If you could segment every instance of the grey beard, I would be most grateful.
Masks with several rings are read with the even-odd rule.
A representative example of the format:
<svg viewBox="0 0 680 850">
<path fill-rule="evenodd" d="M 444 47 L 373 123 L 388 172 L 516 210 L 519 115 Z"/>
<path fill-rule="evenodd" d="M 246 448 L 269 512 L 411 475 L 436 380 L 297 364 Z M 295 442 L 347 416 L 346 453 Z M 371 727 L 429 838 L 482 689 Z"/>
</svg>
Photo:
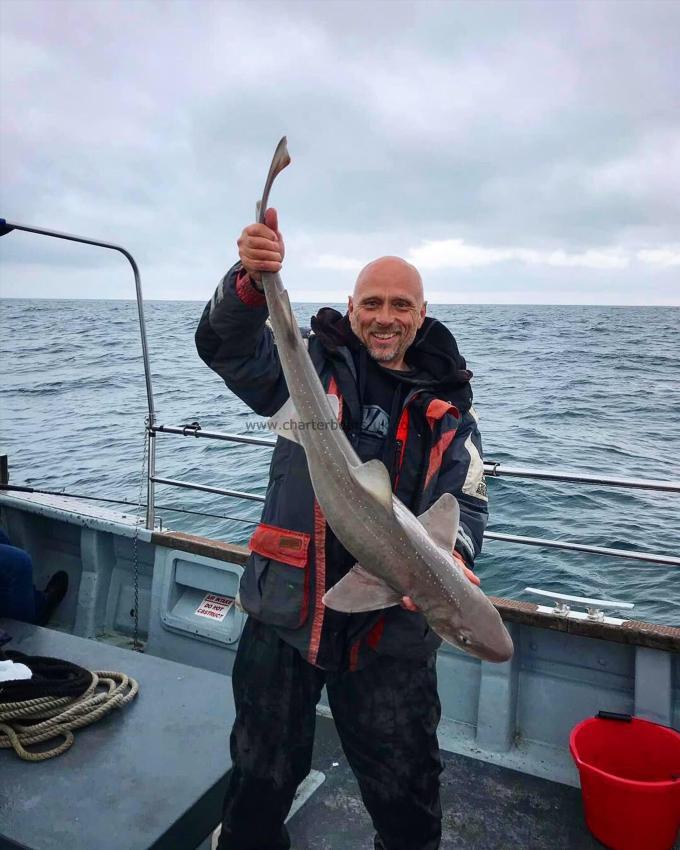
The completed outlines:
<svg viewBox="0 0 680 850">
<path fill-rule="evenodd" d="M 396 358 L 399 352 L 399 346 L 390 351 L 382 351 L 378 352 L 367 346 L 368 355 L 377 362 L 388 362 Z"/>
</svg>

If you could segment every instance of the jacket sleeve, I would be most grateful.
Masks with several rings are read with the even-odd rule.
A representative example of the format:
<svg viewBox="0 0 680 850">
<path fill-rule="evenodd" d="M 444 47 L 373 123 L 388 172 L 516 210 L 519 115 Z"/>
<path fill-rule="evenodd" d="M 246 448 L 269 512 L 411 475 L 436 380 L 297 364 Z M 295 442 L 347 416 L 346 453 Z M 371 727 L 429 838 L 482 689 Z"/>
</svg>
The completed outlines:
<svg viewBox="0 0 680 850">
<path fill-rule="evenodd" d="M 228 387 L 258 415 L 271 416 L 281 407 L 288 397 L 288 392 L 271 330 L 266 324 L 268 313 L 264 295 L 255 288 L 238 262 L 224 277 L 203 312 L 195 336 L 196 345 L 200 358 L 223 379 Z"/>
<path fill-rule="evenodd" d="M 476 412 L 470 407 L 470 411 L 465 414 L 453 440 L 444 455 L 433 502 L 446 491 L 452 493 L 458 501 L 460 509 L 460 525 L 454 549 L 461 554 L 468 566 L 472 566 L 475 558 L 482 549 L 483 535 L 488 519 L 488 502 L 487 489 L 484 473 L 481 436 L 479 431 Z"/>
</svg>

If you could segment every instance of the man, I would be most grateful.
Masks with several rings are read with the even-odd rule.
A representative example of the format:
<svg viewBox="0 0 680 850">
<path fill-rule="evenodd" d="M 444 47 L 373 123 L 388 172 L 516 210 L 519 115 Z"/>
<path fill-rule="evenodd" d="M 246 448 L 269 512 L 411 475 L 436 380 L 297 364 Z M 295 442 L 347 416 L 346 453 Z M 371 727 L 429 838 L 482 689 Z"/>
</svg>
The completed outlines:
<svg viewBox="0 0 680 850">
<path fill-rule="evenodd" d="M 262 520 L 251 540 L 251 554 L 241 581 L 240 600 L 248 614 L 232 674 L 237 714 L 230 741 L 233 764 L 224 805 L 220 850 L 288 850 L 290 842 L 284 823 L 297 787 L 310 770 L 316 707 L 324 683 L 340 738 L 376 830 L 375 847 L 381 850 L 437 850 L 441 832 L 439 792 L 440 759 L 436 731 L 440 715 L 435 666 L 436 649 L 441 642 L 407 596 L 400 606 L 365 614 L 343 614 L 324 607 L 321 596 L 351 568 L 355 559 L 339 544 L 326 524 L 314 496 L 303 448 L 281 438 L 274 449 Z M 448 329 L 427 316 L 421 279 L 415 267 L 398 258 L 384 257 L 368 265 L 359 275 L 345 315 L 324 307 L 313 320 L 307 350 L 326 389 L 341 399 L 341 425 L 362 460 L 381 459 L 389 470 L 396 495 L 418 516 L 447 490 L 459 500 L 462 521 L 454 553 L 471 580 L 478 581 L 470 569 L 481 547 L 488 512 L 480 442 L 466 366 Z M 270 417 L 287 401 L 288 393 L 267 317 L 260 273 L 280 271 L 285 252 L 275 210 L 267 210 L 264 223 L 247 226 L 238 240 L 240 261 L 225 276 L 203 314 L 195 336 L 199 355 L 255 413 Z"/>
</svg>

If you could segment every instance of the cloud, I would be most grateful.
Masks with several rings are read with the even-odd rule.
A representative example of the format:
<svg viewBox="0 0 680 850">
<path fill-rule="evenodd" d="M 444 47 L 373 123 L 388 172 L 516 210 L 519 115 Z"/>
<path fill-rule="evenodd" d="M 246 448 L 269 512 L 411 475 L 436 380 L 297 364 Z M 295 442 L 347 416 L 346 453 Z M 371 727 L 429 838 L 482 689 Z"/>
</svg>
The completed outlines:
<svg viewBox="0 0 680 850">
<path fill-rule="evenodd" d="M 680 265 L 680 248 L 676 249 L 664 249 L 642 250 L 638 251 L 636 255 L 641 262 L 666 268 Z"/>
<path fill-rule="evenodd" d="M 308 265 L 313 268 L 337 270 L 342 271 L 360 271 L 368 261 L 360 260 L 349 257 L 338 256 L 331 254 L 323 254 L 316 257 L 311 257 L 308 261 Z"/>
<path fill-rule="evenodd" d="M 406 255 L 408 260 L 422 270 L 459 269 L 477 268 L 503 263 L 518 263 L 530 266 L 542 266 L 560 268 L 608 269 L 621 269 L 629 267 L 630 259 L 621 249 L 590 249 L 580 252 L 569 252 L 562 250 L 545 251 L 523 248 L 497 248 L 468 244 L 462 238 L 433 241 L 425 241 L 419 246 L 410 248 Z M 355 271 L 360 270 L 369 260 L 333 254 L 322 254 L 309 257 L 306 264 L 313 268 Z M 637 257 L 644 261 L 670 265 L 674 255 L 670 252 L 651 252 L 640 251 Z"/>
<path fill-rule="evenodd" d="M 581 252 L 569 252 L 562 250 L 543 251 L 523 248 L 488 248 L 467 244 L 461 239 L 427 242 L 416 248 L 410 249 L 409 260 L 423 269 L 454 268 L 467 268 L 514 261 L 530 265 L 566 268 L 575 267 L 598 269 L 626 268 L 630 261 L 620 250 L 597 250 L 591 249 Z"/>
<path fill-rule="evenodd" d="M 562 286 L 565 300 L 589 293 L 606 273 L 611 275 L 607 298 L 624 303 L 639 296 L 641 273 L 650 298 L 679 299 L 670 284 L 680 223 L 680 76 L 677 58 L 680 6 L 670 3 L 396 2 L 363 1 L 359 16 L 350 2 L 160 3 L 26 0 L 4 4 L 0 46 L 0 115 L 4 130 L 0 154 L 1 214 L 9 218 L 122 243 L 138 257 L 149 296 L 203 298 L 236 256 L 236 236 L 250 222 L 276 140 L 286 132 L 293 161 L 272 192 L 288 247 L 286 270 L 313 301 L 326 298 L 329 279 L 337 295 L 368 258 L 390 253 L 411 257 L 434 276 L 452 269 L 471 273 L 467 297 L 482 299 L 499 285 L 494 272 L 512 272 L 515 297 L 538 301 Z M 59 253 L 55 278 L 54 250 L 14 234 L 2 240 L 2 295 L 77 294 L 84 265 L 97 274 L 96 293 L 114 298 L 120 289 L 98 261 L 70 252 Z"/>
</svg>

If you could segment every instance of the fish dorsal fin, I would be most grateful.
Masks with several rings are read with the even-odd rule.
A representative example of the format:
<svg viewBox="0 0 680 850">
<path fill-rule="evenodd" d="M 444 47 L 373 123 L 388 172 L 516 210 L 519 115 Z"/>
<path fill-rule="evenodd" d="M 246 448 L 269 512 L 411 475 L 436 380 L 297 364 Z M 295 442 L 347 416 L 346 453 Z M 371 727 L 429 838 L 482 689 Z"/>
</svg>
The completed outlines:
<svg viewBox="0 0 680 850">
<path fill-rule="evenodd" d="M 290 396 L 279 410 L 267 420 L 267 427 L 278 436 L 282 437 L 298 444 L 299 442 L 298 432 L 300 428 L 300 419 L 295 406 Z M 337 396 L 328 394 L 327 398 L 330 405 L 333 417 L 337 420 L 339 409 L 339 400 Z"/>
<path fill-rule="evenodd" d="M 393 499 L 392 486 L 389 474 L 384 464 L 379 459 L 373 459 L 356 467 L 352 468 L 352 474 L 363 489 L 371 495 L 388 510 L 392 511 Z"/>
<path fill-rule="evenodd" d="M 429 509 L 418 517 L 419 520 L 436 544 L 450 553 L 452 553 L 458 531 L 460 512 L 458 501 L 452 494 L 445 492 Z"/>
<path fill-rule="evenodd" d="M 346 613 L 357 613 L 378 610 L 400 603 L 402 596 L 382 580 L 374 576 L 357 563 L 351 570 L 323 596 L 323 603 L 331 609 Z"/>
</svg>

